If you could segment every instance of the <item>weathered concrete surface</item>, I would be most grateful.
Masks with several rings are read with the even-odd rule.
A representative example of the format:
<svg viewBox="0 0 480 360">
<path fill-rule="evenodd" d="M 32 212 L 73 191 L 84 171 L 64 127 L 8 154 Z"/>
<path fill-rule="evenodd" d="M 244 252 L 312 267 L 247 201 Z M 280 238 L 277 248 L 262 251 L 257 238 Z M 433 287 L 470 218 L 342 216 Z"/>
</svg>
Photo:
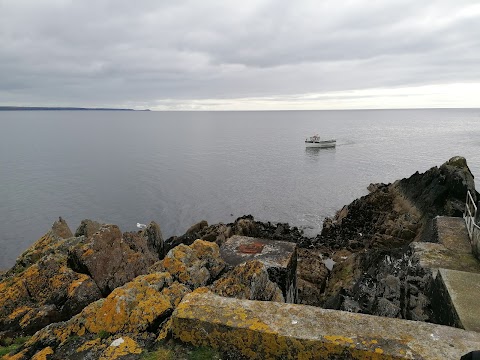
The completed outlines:
<svg viewBox="0 0 480 360">
<path fill-rule="evenodd" d="M 439 305 L 443 309 L 442 313 L 446 316 L 451 314 L 450 318 L 444 321 L 450 325 L 457 326 L 470 331 L 480 332 L 480 308 L 478 305 L 478 300 L 480 297 L 480 274 L 444 269 L 440 269 L 436 281 L 438 289 L 442 296 L 437 297 L 443 301 Z"/>
<path fill-rule="evenodd" d="M 442 268 L 467 272 L 480 273 L 480 263 L 472 253 L 469 238 L 463 218 L 455 217 L 442 217 L 440 216 L 433 219 L 434 233 L 434 242 L 425 243 L 421 242 L 411 244 L 415 253 L 419 260 L 422 267 L 431 268 L 435 276 L 439 268 Z"/>
<path fill-rule="evenodd" d="M 297 259 L 296 244 L 294 243 L 234 235 L 230 238 L 221 246 L 220 251 L 221 256 L 227 264 L 234 266 L 244 263 L 251 260 L 256 260 L 266 265 L 270 280 L 277 284 L 281 289 L 286 302 L 294 303 L 297 302 L 297 292 L 296 277 Z"/>
<path fill-rule="evenodd" d="M 184 342 L 199 346 L 209 346 L 225 350 L 234 350 L 251 359 L 326 359 L 459 359 L 463 355 L 473 350 L 480 349 L 480 334 L 459 329 L 426 323 L 364 315 L 300 305 L 242 300 L 221 297 L 201 289 L 185 296 L 172 316 L 172 332 L 174 337 Z"/>
<path fill-rule="evenodd" d="M 444 268 L 454 270 L 477 273 L 480 273 L 480 264 L 471 253 L 469 254 L 456 252 L 453 250 L 447 249 L 444 245 L 436 243 L 426 243 L 419 242 L 410 244 L 413 249 L 415 257 L 417 257 L 420 263 L 423 268 L 430 268 L 435 276 L 439 268 Z"/>
<path fill-rule="evenodd" d="M 470 254 L 472 251 L 469 238 L 464 219 L 460 217 L 437 216 L 434 220 L 436 231 L 436 236 L 439 243 L 444 245 L 448 249 L 457 252 Z"/>
</svg>

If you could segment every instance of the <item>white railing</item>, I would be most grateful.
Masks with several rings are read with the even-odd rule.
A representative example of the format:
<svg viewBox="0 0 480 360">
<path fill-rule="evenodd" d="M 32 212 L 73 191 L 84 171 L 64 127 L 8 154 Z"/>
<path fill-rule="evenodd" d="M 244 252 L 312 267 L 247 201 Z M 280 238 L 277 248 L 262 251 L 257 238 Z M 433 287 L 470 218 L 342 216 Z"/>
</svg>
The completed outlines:
<svg viewBox="0 0 480 360">
<path fill-rule="evenodd" d="M 471 195 L 470 191 L 467 191 L 467 195 L 466 200 L 464 214 L 463 214 L 470 239 L 473 251 L 477 258 L 480 257 L 480 228 L 475 222 L 477 214 L 477 207 Z"/>
</svg>

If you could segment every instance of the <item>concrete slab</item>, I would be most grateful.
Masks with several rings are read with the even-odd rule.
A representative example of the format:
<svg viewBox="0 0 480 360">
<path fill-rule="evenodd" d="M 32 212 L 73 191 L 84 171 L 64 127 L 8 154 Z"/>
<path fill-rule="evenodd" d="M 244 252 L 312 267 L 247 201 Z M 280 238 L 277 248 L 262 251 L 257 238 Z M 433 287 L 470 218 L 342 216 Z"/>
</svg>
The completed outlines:
<svg viewBox="0 0 480 360">
<path fill-rule="evenodd" d="M 480 307 L 478 302 L 480 298 L 480 274 L 458 271 L 447 269 L 439 269 L 439 275 L 436 280 L 437 284 L 440 282 L 445 290 L 444 299 L 444 304 L 446 307 L 450 306 L 453 313 L 453 320 L 457 323 L 451 325 L 456 325 L 466 330 L 480 332 Z"/>
<path fill-rule="evenodd" d="M 174 338 L 196 346 L 209 346 L 227 351 L 235 351 L 250 359 L 433 359 L 458 359 L 471 351 L 480 349 L 480 333 L 434 324 L 337 311 L 302 305 L 242 300 L 221 297 L 204 290 L 198 290 L 185 296 L 172 315 L 172 333 Z"/>
<path fill-rule="evenodd" d="M 278 284 L 284 296 L 286 302 L 297 303 L 297 290 L 296 279 L 297 257 L 296 245 L 295 243 L 235 235 L 228 239 L 220 248 L 220 254 L 226 263 L 232 266 L 236 266 L 242 263 L 252 260 L 257 260 L 266 265 L 270 280 Z"/>
<path fill-rule="evenodd" d="M 444 245 L 447 249 L 452 250 L 458 253 L 466 253 L 470 254 L 472 250 L 467 229 L 463 218 L 457 217 L 449 217 L 439 216 L 434 219 L 434 221 L 438 243 Z"/>
<path fill-rule="evenodd" d="M 432 269 L 433 276 L 435 276 L 439 268 L 443 268 L 474 273 L 480 273 L 480 262 L 474 257 L 472 253 L 458 252 L 453 249 L 449 249 L 442 244 L 438 243 L 415 242 L 410 245 L 412 248 L 415 255 L 418 259 L 422 267 Z"/>
</svg>

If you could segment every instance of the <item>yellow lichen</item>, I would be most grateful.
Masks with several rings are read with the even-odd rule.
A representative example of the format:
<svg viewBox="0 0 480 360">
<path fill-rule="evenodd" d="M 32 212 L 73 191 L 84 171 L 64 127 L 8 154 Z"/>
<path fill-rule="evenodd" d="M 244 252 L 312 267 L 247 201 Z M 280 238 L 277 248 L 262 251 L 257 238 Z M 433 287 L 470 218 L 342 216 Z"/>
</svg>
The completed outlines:
<svg viewBox="0 0 480 360">
<path fill-rule="evenodd" d="M 324 338 L 329 341 L 330 341 L 336 345 L 352 344 L 354 342 L 352 338 L 337 335 L 331 336 L 327 335 L 324 335 Z"/>
<path fill-rule="evenodd" d="M 54 352 L 52 348 L 51 347 L 47 347 L 40 351 L 35 354 L 32 358 L 32 360 L 46 360 L 49 358 L 46 356 L 53 354 Z"/>
<path fill-rule="evenodd" d="M 113 360 L 126 355 L 131 354 L 138 354 L 142 353 L 142 349 L 134 340 L 126 336 L 115 340 L 102 354 L 98 360 Z"/>
<path fill-rule="evenodd" d="M 2 360 L 26 360 L 27 358 L 26 356 L 28 349 L 26 349 L 18 353 L 11 356 L 7 354 L 2 357 Z"/>
<path fill-rule="evenodd" d="M 98 338 L 96 338 L 96 339 L 88 341 L 83 344 L 78 348 L 77 348 L 76 352 L 82 352 L 90 349 L 101 344 L 101 340 Z"/>
<path fill-rule="evenodd" d="M 67 291 L 67 293 L 69 297 L 73 297 L 75 290 L 86 281 L 90 279 L 87 275 L 83 274 L 79 274 L 78 277 L 78 279 L 72 282 L 71 283 Z"/>
<path fill-rule="evenodd" d="M 25 314 L 26 313 L 32 310 L 32 308 L 27 306 L 22 306 L 16 309 L 8 315 L 8 319 L 11 320 L 12 320 L 18 317 L 24 316 Z"/>
<path fill-rule="evenodd" d="M 157 341 L 162 341 L 167 339 L 168 338 L 171 331 L 172 323 L 172 319 L 170 318 L 162 327 L 156 340 Z"/>
</svg>

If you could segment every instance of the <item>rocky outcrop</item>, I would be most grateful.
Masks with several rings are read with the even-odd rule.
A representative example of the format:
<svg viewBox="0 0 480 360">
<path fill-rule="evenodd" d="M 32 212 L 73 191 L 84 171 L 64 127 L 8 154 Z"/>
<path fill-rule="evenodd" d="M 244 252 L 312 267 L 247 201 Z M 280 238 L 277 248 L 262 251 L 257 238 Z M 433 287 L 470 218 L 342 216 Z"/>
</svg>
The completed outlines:
<svg viewBox="0 0 480 360">
<path fill-rule="evenodd" d="M 196 240 L 193 244 L 189 246 L 182 244 L 169 251 L 162 262 L 157 263 L 149 269 L 150 272 L 157 271 L 165 271 L 170 273 L 174 279 L 186 285 L 192 289 L 210 284 L 215 280 L 224 269 L 226 265 L 220 255 L 219 248 L 215 243 L 200 240 Z"/>
<path fill-rule="evenodd" d="M 127 357 L 137 355 L 155 346 L 155 341 L 164 339 L 170 332 L 170 315 L 185 295 L 196 289 L 200 291 L 209 291 L 202 286 L 216 281 L 226 265 L 220 257 L 218 245 L 198 239 L 191 246 L 181 245 L 170 251 L 165 258 L 150 267 L 148 274 L 141 275 L 129 282 L 115 289 L 106 297 L 91 303 L 69 320 L 49 325 L 39 331 L 21 348 L 17 350 L 17 360 L 29 359 L 48 349 L 51 359 L 99 358 L 113 359 L 113 352 L 118 352 L 117 346 L 125 343 L 122 354 Z M 268 281 L 268 275 L 262 264 L 253 264 L 248 277 L 244 271 L 244 279 L 250 280 L 251 295 L 258 296 L 271 293 L 270 301 L 282 296 L 277 286 Z M 233 285 L 234 276 L 241 274 L 241 270 L 223 277 L 223 284 L 229 282 Z M 227 286 L 212 285 L 212 288 L 225 289 Z"/>
<path fill-rule="evenodd" d="M 306 241 L 301 230 L 296 227 L 292 227 L 286 223 L 276 223 L 255 221 L 253 215 L 246 215 L 236 219 L 235 222 L 227 224 L 221 224 L 210 225 L 204 220 L 190 227 L 184 235 L 171 237 L 165 241 L 167 251 L 181 243 L 189 245 L 197 239 L 202 239 L 208 241 L 214 242 L 221 246 L 226 240 L 234 235 L 244 236 L 275 240 L 294 242 L 300 244 Z"/>
<path fill-rule="evenodd" d="M 259 261 L 253 260 L 239 265 L 227 273 L 218 280 L 214 282 L 210 288 L 213 292 L 221 296 L 232 297 L 240 299 L 268 301 L 281 302 L 285 302 L 282 291 L 277 284 L 270 280 L 266 265 Z"/>
<path fill-rule="evenodd" d="M 370 187 L 371 193 L 353 202 L 338 212 L 334 218 L 326 219 L 322 233 L 309 244 L 324 249 L 329 249 L 332 257 L 341 249 L 347 249 L 351 254 L 338 261 L 328 279 L 328 285 L 317 304 L 331 308 L 384 316 L 427 321 L 433 321 L 428 297 L 429 287 L 431 283 L 431 273 L 420 266 L 413 256 L 408 244 L 414 241 L 433 241 L 432 220 L 436 215 L 460 216 L 463 209 L 467 190 L 476 195 L 473 178 L 464 158 L 454 157 L 439 167 L 435 167 L 422 174 L 417 173 L 408 178 L 397 181 L 392 184 L 378 184 Z"/>
<path fill-rule="evenodd" d="M 299 248 L 298 248 L 297 269 L 298 302 L 301 304 L 312 305 L 318 305 L 326 286 L 329 273 L 320 250 Z"/>
<path fill-rule="evenodd" d="M 98 223 L 98 222 L 87 219 L 81 221 L 81 223 L 77 229 L 75 233 L 76 237 L 80 236 L 84 236 L 87 238 L 89 238 L 101 228 L 102 224 Z"/>
<path fill-rule="evenodd" d="M 0 284 L 0 338 L 32 333 L 51 323 L 67 319 L 79 312 L 85 306 L 101 297 L 101 293 L 93 280 L 88 276 L 75 272 L 67 266 L 67 255 L 68 249 L 83 240 L 83 237 L 74 238 L 65 221 L 61 218 L 53 224 L 52 229 L 43 236 L 30 248 L 18 258 L 14 267 L 5 274 Z"/>
<path fill-rule="evenodd" d="M 74 237 L 65 221 L 61 217 L 49 231 L 18 258 L 14 267 L 4 274 L 0 282 L 0 338 L 31 334 L 51 323 L 67 320 L 81 311 L 84 307 L 106 295 L 119 286 L 146 272 L 149 267 L 158 261 L 163 251 L 163 241 L 159 226 L 153 222 L 142 232 L 121 234 L 120 230 L 115 225 L 104 225 L 88 220 L 83 220 Z"/>
<path fill-rule="evenodd" d="M 139 275 L 146 273 L 148 268 L 160 259 L 160 255 L 163 251 L 163 241 L 160 230 L 157 224 L 152 222 L 147 228 L 138 233 L 128 233 L 122 234 L 117 225 L 104 225 L 89 238 L 85 241 L 80 243 L 69 251 L 68 263 L 73 270 L 90 276 L 95 282 L 104 296 L 108 295 L 113 289 L 124 284 Z"/>
<path fill-rule="evenodd" d="M 15 265 L 3 275 L 6 277 L 20 273 L 30 266 L 34 264 L 43 257 L 49 254 L 60 253 L 65 253 L 65 250 L 78 240 L 66 241 L 72 237 L 72 233 L 65 221 L 60 217 L 58 221 L 54 222 L 50 231 L 49 231 L 39 239 L 17 259 Z"/>
</svg>

